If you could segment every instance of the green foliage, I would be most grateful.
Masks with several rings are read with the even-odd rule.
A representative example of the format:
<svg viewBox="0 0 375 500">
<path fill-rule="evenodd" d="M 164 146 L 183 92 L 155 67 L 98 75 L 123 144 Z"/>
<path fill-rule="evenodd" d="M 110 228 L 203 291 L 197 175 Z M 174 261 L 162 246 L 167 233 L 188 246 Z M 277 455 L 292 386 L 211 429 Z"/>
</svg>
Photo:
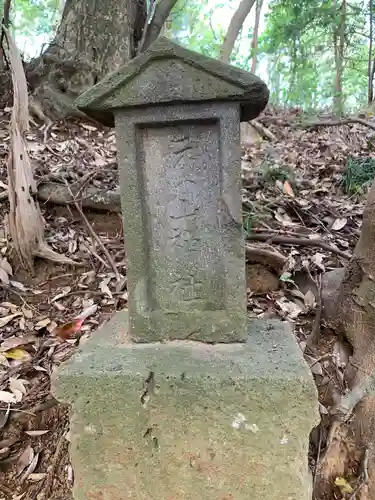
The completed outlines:
<svg viewBox="0 0 375 500">
<path fill-rule="evenodd" d="M 349 194 L 361 194 L 365 189 L 371 185 L 375 175 L 375 158 L 368 157 L 364 158 L 359 158 L 349 157 L 347 161 L 346 170 L 343 180 L 344 188 L 345 192 Z"/>
<path fill-rule="evenodd" d="M 247 212 L 245 215 L 244 219 L 244 223 L 243 227 L 246 235 L 250 235 L 255 223 L 257 218 L 255 213 L 251 212 Z"/>
<path fill-rule="evenodd" d="M 214 57 L 218 57 L 220 48 L 224 37 L 224 29 L 220 26 L 213 26 L 211 21 L 214 10 L 222 8 L 222 4 L 218 3 L 213 7 L 211 3 L 207 0 L 200 1 L 198 0 L 179 0 L 172 11 L 168 24 L 167 35 L 179 43 L 186 46 L 192 50 Z"/>
<path fill-rule="evenodd" d="M 341 0 L 304 0 L 297 2 L 293 0 L 272 0 L 269 5 L 269 12 L 266 19 L 266 28 L 263 32 L 260 39 L 261 50 L 269 61 L 271 100 L 278 105 L 300 106 L 307 110 L 332 106 L 336 70 L 333 44 L 335 37 L 339 37 Z M 345 24 L 345 39 L 343 69 L 343 100 L 347 110 L 363 105 L 366 101 L 367 80 L 367 47 L 363 34 L 366 35 L 366 12 L 363 1 L 355 0 L 347 5 Z"/>
<path fill-rule="evenodd" d="M 16 0 L 15 5 L 15 10 L 13 10 L 13 21 L 16 32 L 23 35 L 39 35 L 51 33 L 53 26 L 53 22 L 58 13 L 59 0 Z"/>
<path fill-rule="evenodd" d="M 257 71 L 270 87 L 271 103 L 281 106 L 298 106 L 308 113 L 332 107 L 335 93 L 335 61 L 334 40 L 339 38 L 341 22 L 340 11 L 342 0 L 271 0 L 264 2 L 259 38 Z M 212 57 L 218 57 L 222 43 L 232 15 L 238 7 L 240 0 L 178 0 L 169 18 L 164 34 L 187 47 Z M 344 31 L 344 56 L 342 74 L 342 101 L 348 113 L 366 105 L 367 95 L 368 25 L 368 3 L 361 0 L 347 1 Z M 19 48 L 28 58 L 37 55 L 42 49 L 42 44 L 48 42 L 53 36 L 60 19 L 59 0 L 12 0 L 11 24 Z M 253 28 L 255 7 L 254 6 L 237 39 L 231 58 L 232 63 L 248 70 L 251 66 Z M 0 0 L 1 8 L 5 0 Z M 151 0 L 146 0 L 149 8 Z"/>
</svg>

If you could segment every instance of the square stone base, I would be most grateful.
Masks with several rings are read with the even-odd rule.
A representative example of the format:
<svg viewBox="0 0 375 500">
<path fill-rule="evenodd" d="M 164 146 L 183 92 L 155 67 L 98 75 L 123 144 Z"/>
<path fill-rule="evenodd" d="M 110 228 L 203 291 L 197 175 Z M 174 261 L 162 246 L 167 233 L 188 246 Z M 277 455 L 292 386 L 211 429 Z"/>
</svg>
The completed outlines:
<svg viewBox="0 0 375 500">
<path fill-rule="evenodd" d="M 251 321 L 247 343 L 207 345 L 202 343 L 176 341 L 164 344 L 132 344 L 126 341 L 127 313 L 122 311 L 93 336 L 80 353 L 62 367 L 54 380 L 54 392 L 59 399 L 72 404 L 71 455 L 75 476 L 74 499 L 82 500 L 311 500 L 311 483 L 307 467 L 309 433 L 318 420 L 316 389 L 309 370 L 288 324 L 277 321 Z"/>
</svg>

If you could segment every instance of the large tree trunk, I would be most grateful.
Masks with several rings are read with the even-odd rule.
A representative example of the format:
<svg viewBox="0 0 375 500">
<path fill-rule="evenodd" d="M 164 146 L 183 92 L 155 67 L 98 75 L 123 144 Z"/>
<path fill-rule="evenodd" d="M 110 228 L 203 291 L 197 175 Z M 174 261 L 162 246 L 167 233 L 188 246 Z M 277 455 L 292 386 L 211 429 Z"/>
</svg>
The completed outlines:
<svg viewBox="0 0 375 500">
<path fill-rule="evenodd" d="M 344 333 L 353 348 L 353 353 L 345 372 L 345 377 L 350 393 L 341 400 L 336 409 L 337 414 L 345 421 L 338 428 L 331 445 L 320 465 L 318 486 L 324 490 L 338 476 L 346 477 L 353 473 L 353 459 L 361 463 L 365 462 L 369 480 L 362 488 L 357 498 L 363 500 L 375 499 L 375 398 L 374 394 L 375 384 L 375 180 L 368 196 L 364 213 L 361 234 L 352 259 L 347 266 L 336 304 L 336 313 L 332 321 L 332 325 L 336 331 Z M 353 414 L 347 419 L 352 410 Z"/>
<path fill-rule="evenodd" d="M 146 0 L 66 0 L 61 22 L 54 40 L 40 57 L 32 61 L 27 68 L 27 79 L 34 98 L 34 112 L 40 113 L 40 107 L 48 117 L 54 119 L 69 116 L 83 116 L 74 106 L 74 99 L 85 90 L 99 81 L 104 76 L 127 62 L 136 55 L 139 48 L 143 50 L 156 39 L 176 0 L 162 0 L 157 3 L 151 2 L 151 12 L 147 13 Z"/>
<path fill-rule="evenodd" d="M 242 0 L 238 8 L 234 14 L 231 20 L 223 43 L 220 52 L 220 59 L 223 61 L 228 63 L 236 40 L 243 24 L 247 16 L 250 12 L 256 0 Z"/>
</svg>

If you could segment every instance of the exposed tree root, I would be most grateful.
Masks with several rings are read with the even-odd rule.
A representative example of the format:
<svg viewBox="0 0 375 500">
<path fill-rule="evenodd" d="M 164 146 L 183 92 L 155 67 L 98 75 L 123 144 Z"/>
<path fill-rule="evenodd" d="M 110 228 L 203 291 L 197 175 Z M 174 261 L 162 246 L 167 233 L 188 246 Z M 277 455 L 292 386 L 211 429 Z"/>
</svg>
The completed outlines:
<svg viewBox="0 0 375 500">
<path fill-rule="evenodd" d="M 361 235 L 354 252 L 353 257 L 347 265 L 336 303 L 336 310 L 330 324 L 336 331 L 344 333 L 353 348 L 353 355 L 350 359 L 345 371 L 345 378 L 349 391 L 332 410 L 333 421 L 336 423 L 331 432 L 331 438 L 328 449 L 319 466 L 319 473 L 317 477 L 317 491 L 324 491 L 326 481 L 331 482 L 339 475 L 353 476 L 353 456 L 356 463 L 357 484 L 354 489 L 356 498 L 363 500 L 375 500 L 375 331 L 375 223 L 375 180 L 369 193 L 363 217 Z M 357 465 L 365 462 L 368 475 Z M 342 423 L 337 426 L 337 421 Z"/>
<path fill-rule="evenodd" d="M 357 123 L 372 129 L 375 130 L 375 124 L 358 117 L 353 117 L 345 119 L 339 120 L 318 121 L 303 123 L 302 126 L 304 128 L 316 128 L 320 127 L 339 126 Z"/>
<path fill-rule="evenodd" d="M 276 243 L 288 245 L 303 246 L 312 246 L 319 247 L 323 249 L 336 254 L 346 259 L 350 259 L 352 257 L 349 253 L 342 251 L 336 247 L 325 242 L 321 240 L 315 239 L 304 238 L 294 237 L 288 237 L 281 235 L 277 235 L 266 233 L 250 233 L 247 237 L 247 239 L 255 241 L 266 241 L 270 243 Z"/>
</svg>

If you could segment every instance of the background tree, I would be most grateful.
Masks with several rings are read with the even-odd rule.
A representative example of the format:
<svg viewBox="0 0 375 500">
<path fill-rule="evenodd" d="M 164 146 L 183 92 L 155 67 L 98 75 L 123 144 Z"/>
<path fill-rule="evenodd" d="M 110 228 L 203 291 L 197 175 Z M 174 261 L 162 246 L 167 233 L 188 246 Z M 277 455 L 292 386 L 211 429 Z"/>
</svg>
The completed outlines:
<svg viewBox="0 0 375 500">
<path fill-rule="evenodd" d="M 53 38 L 41 55 L 31 61 L 27 67 L 27 78 L 31 92 L 45 114 L 52 118 L 78 114 L 74 107 L 74 99 L 83 91 L 94 84 L 105 75 L 127 62 L 156 39 L 177 0 L 144 1 L 134 0 L 117 0 L 113 2 L 102 0 L 95 2 L 88 0 L 66 0 L 61 19 Z M 43 26 L 51 24 L 51 18 L 42 23 L 46 15 L 51 17 L 51 8 L 37 20 Z M 34 1 L 34 8 L 41 3 Z M 27 31 L 23 24 L 20 29 Z"/>
</svg>

